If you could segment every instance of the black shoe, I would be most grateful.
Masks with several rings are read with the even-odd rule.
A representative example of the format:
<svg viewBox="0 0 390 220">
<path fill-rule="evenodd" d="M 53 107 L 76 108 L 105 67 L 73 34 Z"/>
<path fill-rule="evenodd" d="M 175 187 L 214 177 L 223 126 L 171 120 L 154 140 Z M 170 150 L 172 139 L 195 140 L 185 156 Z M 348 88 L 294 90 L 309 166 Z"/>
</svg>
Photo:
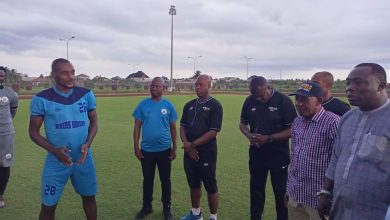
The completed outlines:
<svg viewBox="0 0 390 220">
<path fill-rule="evenodd" d="M 135 219 L 143 219 L 144 217 L 152 212 L 152 207 L 144 207 L 146 206 L 142 207 L 142 209 L 136 214 Z"/>
<path fill-rule="evenodd" d="M 164 220 L 173 220 L 173 215 L 171 211 L 169 209 L 168 211 L 164 211 L 163 213 L 164 217 Z"/>
</svg>

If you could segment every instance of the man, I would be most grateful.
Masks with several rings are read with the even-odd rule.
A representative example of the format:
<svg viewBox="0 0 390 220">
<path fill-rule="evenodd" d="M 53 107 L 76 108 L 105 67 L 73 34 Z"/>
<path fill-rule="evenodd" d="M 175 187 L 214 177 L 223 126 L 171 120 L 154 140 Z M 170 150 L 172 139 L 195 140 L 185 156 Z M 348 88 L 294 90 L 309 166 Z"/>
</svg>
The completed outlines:
<svg viewBox="0 0 390 220">
<path fill-rule="evenodd" d="M 54 219 L 56 206 L 62 194 L 69 177 L 76 192 L 81 195 L 84 210 L 88 220 L 92 220 L 97 219 L 97 210 L 95 196 L 97 190 L 97 186 L 94 163 L 93 162 L 91 147 L 92 142 L 97 132 L 98 126 L 95 97 L 91 90 L 74 86 L 75 71 L 71 62 L 65 59 L 60 58 L 53 61 L 51 75 L 55 82 L 55 86 L 39 93 L 33 97 L 30 108 L 31 112 L 29 130 L 30 138 L 39 146 L 48 151 L 42 175 L 42 205 L 39 220 Z M 40 134 L 40 129 L 44 122 L 45 137 Z"/>
<path fill-rule="evenodd" d="M 257 220 L 261 219 L 264 208 L 265 198 L 265 191 L 268 173 L 270 172 L 272 185 L 274 193 L 277 216 L 277 220 L 288 220 L 287 209 L 284 205 L 283 199 L 286 192 L 287 172 L 287 168 L 290 161 L 289 156 L 289 140 L 291 133 L 290 127 L 297 114 L 293 104 L 289 97 L 273 89 L 264 77 L 256 76 L 250 81 L 250 89 L 251 95 L 247 97 L 243 105 L 241 113 L 240 130 L 250 142 L 249 149 L 250 190 L 250 214 L 252 220 Z"/>
<path fill-rule="evenodd" d="M 5 87 L 6 71 L 5 67 L 0 67 L 0 208 L 5 207 L 5 202 L 3 197 L 10 175 L 10 167 L 13 162 L 14 145 L 15 131 L 13 123 L 13 120 L 12 120 L 16 113 L 18 105 L 18 96 L 14 91 L 7 87 Z"/>
<path fill-rule="evenodd" d="M 329 163 L 333 145 L 335 141 L 337 128 L 340 117 L 332 112 L 326 111 L 322 106 L 323 91 L 320 85 L 314 82 L 308 82 L 301 85 L 297 91 L 291 94 L 295 96 L 296 103 L 296 107 L 300 116 L 295 119 L 292 126 L 291 153 L 291 161 L 288 178 L 286 200 L 288 211 L 289 220 L 321 220 L 316 209 L 317 205 L 317 200 L 316 193 L 320 191 L 325 174 L 326 169 Z"/>
<path fill-rule="evenodd" d="M 134 111 L 133 115 L 135 119 L 133 136 L 134 142 L 134 149 L 135 155 L 141 162 L 144 179 L 143 182 L 143 208 L 136 214 L 136 219 L 142 219 L 147 215 L 152 212 L 152 207 L 154 179 L 155 169 L 157 164 L 160 176 L 162 191 L 162 198 L 164 219 L 169 220 L 174 219 L 171 210 L 171 182 L 170 178 L 171 170 L 171 160 L 174 160 L 176 156 L 176 126 L 177 114 L 175 108 L 172 103 L 162 97 L 164 82 L 163 78 L 157 77 L 152 80 L 150 88 L 151 98 L 147 98 L 140 102 Z M 142 131 L 142 141 L 140 150 L 139 143 L 141 129 Z"/>
<path fill-rule="evenodd" d="M 221 104 L 214 98 L 209 95 L 209 91 L 211 87 L 211 77 L 207 75 L 200 75 L 197 79 L 195 85 L 195 91 L 198 98 L 186 103 L 183 109 L 182 117 L 180 123 L 180 134 L 184 147 L 184 167 L 190 189 L 192 209 L 189 214 L 180 218 L 180 220 L 190 220 L 203 219 L 200 207 L 200 202 L 202 190 L 201 187 L 202 182 L 207 192 L 208 202 L 210 210 L 210 220 L 217 220 L 217 214 L 219 198 L 216 177 L 217 147 L 217 142 L 216 137 L 221 128 L 222 124 L 223 110 Z"/>
<path fill-rule="evenodd" d="M 324 91 L 324 94 L 322 98 L 323 100 L 322 104 L 326 111 L 330 111 L 337 115 L 341 116 L 350 109 L 350 106 L 346 103 L 332 96 L 332 94 L 331 90 L 334 82 L 333 75 L 329 72 L 324 71 L 322 72 L 318 72 L 313 75 L 311 81 L 318 83 L 319 83 Z"/>
<path fill-rule="evenodd" d="M 322 189 L 319 193 L 319 212 L 321 216 L 328 215 L 330 211 L 330 217 L 335 220 L 348 220 L 385 219 L 386 213 L 390 206 L 390 128 L 389 124 L 390 112 L 390 106 L 386 88 L 387 83 L 386 78 L 386 73 L 382 66 L 374 63 L 361 63 L 354 68 L 349 74 L 346 80 L 346 92 L 348 100 L 351 105 L 359 107 L 351 110 L 344 115 L 340 123 L 336 141 L 329 166 L 327 170 L 324 184 Z M 330 209 L 330 201 L 333 196 L 333 203 L 331 211 Z"/>
</svg>

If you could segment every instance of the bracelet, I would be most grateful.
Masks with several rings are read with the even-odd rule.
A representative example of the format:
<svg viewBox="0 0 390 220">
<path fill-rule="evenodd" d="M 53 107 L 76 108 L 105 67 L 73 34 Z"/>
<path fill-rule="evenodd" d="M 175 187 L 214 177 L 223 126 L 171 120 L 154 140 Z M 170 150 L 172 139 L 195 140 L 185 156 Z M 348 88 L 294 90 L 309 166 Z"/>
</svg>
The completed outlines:
<svg viewBox="0 0 390 220">
<path fill-rule="evenodd" d="M 317 193 L 317 197 L 321 196 L 321 195 L 325 194 L 329 196 L 331 196 L 331 192 L 327 190 L 323 189 L 322 189 L 318 192 Z"/>
</svg>

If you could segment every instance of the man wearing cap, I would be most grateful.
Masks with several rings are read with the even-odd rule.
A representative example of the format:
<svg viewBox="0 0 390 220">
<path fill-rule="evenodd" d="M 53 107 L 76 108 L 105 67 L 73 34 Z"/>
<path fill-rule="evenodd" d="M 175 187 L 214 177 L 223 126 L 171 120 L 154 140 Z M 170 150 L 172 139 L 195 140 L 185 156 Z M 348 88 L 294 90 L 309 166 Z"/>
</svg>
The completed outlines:
<svg viewBox="0 0 390 220">
<path fill-rule="evenodd" d="M 313 75 L 311 81 L 316 82 L 321 85 L 322 89 L 324 90 L 323 99 L 322 105 L 326 111 L 330 111 L 340 116 L 340 117 L 345 113 L 350 110 L 350 106 L 346 103 L 337 98 L 333 97 L 332 94 L 331 90 L 334 82 L 333 76 L 330 72 L 324 71 L 320 72 L 318 72 Z"/>
<path fill-rule="evenodd" d="M 3 196 L 5 190 L 10 176 L 10 167 L 13 162 L 14 140 L 15 135 L 15 131 L 12 119 L 15 115 L 17 110 L 18 102 L 18 96 L 14 91 L 9 88 L 4 86 L 5 81 L 6 77 L 5 73 L 6 69 L 4 67 L 0 67 L 0 208 L 3 208 L 5 206 L 5 202 Z"/>
<path fill-rule="evenodd" d="M 322 102 L 323 91 L 320 85 L 314 82 L 306 82 L 301 85 L 299 89 L 290 95 L 295 96 L 295 100 L 296 107 L 300 116 L 295 119 L 292 126 L 291 153 L 291 162 L 289 170 L 287 185 L 287 192 L 285 199 L 288 210 L 289 220 L 319 220 L 321 219 L 317 211 L 317 192 L 320 191 L 330 159 L 332 151 L 332 147 L 335 141 L 338 123 L 340 118 L 335 114 L 324 109 L 321 104 Z"/>
</svg>

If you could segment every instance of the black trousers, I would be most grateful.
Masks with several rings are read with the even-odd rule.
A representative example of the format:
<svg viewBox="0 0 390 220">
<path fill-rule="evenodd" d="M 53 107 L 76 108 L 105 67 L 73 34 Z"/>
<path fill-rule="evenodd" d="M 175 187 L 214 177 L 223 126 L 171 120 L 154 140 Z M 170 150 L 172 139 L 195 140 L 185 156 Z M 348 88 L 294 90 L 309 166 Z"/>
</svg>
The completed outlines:
<svg viewBox="0 0 390 220">
<path fill-rule="evenodd" d="M 270 171 L 271 181 L 275 198 L 275 203 L 277 216 L 277 220 L 288 220 L 288 211 L 284 204 L 283 198 L 286 192 L 287 182 L 287 166 L 283 166 L 276 168 L 271 169 L 262 163 L 260 159 L 254 155 L 250 155 L 249 165 L 250 173 L 250 208 L 251 220 L 260 220 L 264 209 L 265 197 L 265 192 L 268 173 Z"/>
<path fill-rule="evenodd" d="M 155 171 L 156 166 L 158 167 L 159 175 L 161 183 L 162 192 L 162 196 L 161 200 L 164 207 L 170 206 L 171 200 L 171 182 L 170 178 L 171 172 L 171 159 L 169 158 L 171 150 L 170 149 L 160 152 L 148 152 L 141 150 L 144 157 L 141 161 L 142 169 L 144 178 L 143 183 L 143 207 L 151 207 L 152 202 L 153 198 L 153 191 Z"/>
<path fill-rule="evenodd" d="M 10 175 L 10 167 L 0 167 L 0 196 L 2 196 L 3 195 L 7 185 Z"/>
</svg>

